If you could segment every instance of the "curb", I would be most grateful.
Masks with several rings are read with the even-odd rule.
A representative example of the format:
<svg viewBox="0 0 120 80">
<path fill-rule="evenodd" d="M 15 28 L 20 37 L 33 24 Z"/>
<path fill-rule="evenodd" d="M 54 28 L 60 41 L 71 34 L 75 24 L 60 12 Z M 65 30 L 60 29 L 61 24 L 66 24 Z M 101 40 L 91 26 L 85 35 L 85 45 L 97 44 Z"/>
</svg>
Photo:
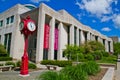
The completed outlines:
<svg viewBox="0 0 120 80">
<path fill-rule="evenodd" d="M 114 76 L 114 72 L 115 68 L 111 67 L 109 67 L 106 73 L 102 79 L 103 80 L 113 80 Z"/>
</svg>

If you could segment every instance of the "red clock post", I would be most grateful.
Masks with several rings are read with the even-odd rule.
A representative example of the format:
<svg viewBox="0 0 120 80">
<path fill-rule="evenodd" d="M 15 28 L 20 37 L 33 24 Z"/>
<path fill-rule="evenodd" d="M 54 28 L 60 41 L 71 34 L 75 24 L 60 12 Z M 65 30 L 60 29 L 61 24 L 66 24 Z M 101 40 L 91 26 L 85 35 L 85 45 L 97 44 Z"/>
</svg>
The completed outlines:
<svg viewBox="0 0 120 80">
<path fill-rule="evenodd" d="M 24 36 L 25 43 L 24 44 L 24 53 L 22 57 L 22 60 L 20 74 L 24 76 L 25 76 L 29 75 L 28 70 L 28 52 L 27 54 L 28 46 L 28 39 L 29 35 L 31 35 L 36 29 L 36 28 L 35 24 L 33 20 L 31 20 L 31 19 L 28 15 L 28 17 L 25 18 L 27 19 L 22 19 L 21 23 L 20 24 L 20 30 L 21 32 Z"/>
</svg>

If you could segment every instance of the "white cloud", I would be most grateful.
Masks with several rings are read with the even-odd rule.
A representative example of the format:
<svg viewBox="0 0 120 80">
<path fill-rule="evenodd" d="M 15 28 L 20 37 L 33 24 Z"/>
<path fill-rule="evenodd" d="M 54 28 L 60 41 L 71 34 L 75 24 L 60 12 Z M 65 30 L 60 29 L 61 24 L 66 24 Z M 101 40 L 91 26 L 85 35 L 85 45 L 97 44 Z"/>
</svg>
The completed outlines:
<svg viewBox="0 0 120 80">
<path fill-rule="evenodd" d="M 108 14 L 112 13 L 112 9 L 111 4 L 117 0 L 81 0 L 81 2 L 76 1 L 76 5 L 78 5 L 80 9 L 81 9 L 85 10 L 90 13 L 93 14 L 98 15 L 96 16 L 100 17 L 104 14 Z M 117 2 L 116 3 L 117 5 Z"/>
<path fill-rule="evenodd" d="M 79 20 L 81 20 L 81 14 L 77 14 Z"/>
<path fill-rule="evenodd" d="M 105 27 L 100 30 L 104 31 L 108 32 L 112 30 L 109 28 L 109 27 Z"/>
<path fill-rule="evenodd" d="M 92 20 L 93 23 L 97 22 L 95 21 L 97 20 Z"/>
<path fill-rule="evenodd" d="M 113 19 L 113 16 L 102 16 L 101 18 L 101 22 L 105 22 L 110 20 Z"/>
<path fill-rule="evenodd" d="M 51 0 L 29 0 L 34 3 L 45 2 L 49 2 Z"/>
<path fill-rule="evenodd" d="M 117 15 L 116 14 L 113 20 L 113 21 L 115 25 L 115 27 L 120 29 L 120 14 Z"/>
</svg>

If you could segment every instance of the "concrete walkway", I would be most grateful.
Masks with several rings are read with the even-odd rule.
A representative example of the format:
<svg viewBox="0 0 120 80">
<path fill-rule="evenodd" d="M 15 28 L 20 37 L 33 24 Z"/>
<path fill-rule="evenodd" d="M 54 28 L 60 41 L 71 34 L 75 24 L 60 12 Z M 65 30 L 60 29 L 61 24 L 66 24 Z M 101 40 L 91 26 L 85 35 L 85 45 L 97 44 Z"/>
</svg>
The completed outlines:
<svg viewBox="0 0 120 80">
<path fill-rule="evenodd" d="M 0 80 L 38 80 L 36 78 L 43 72 L 46 70 L 40 70 L 38 71 L 30 72 L 30 74 L 29 72 L 30 76 L 24 77 L 20 76 L 19 71 L 10 71 L 0 72 Z"/>
<path fill-rule="evenodd" d="M 120 55 L 118 55 L 118 59 L 117 66 L 117 70 L 115 70 L 115 80 L 120 80 Z"/>
</svg>

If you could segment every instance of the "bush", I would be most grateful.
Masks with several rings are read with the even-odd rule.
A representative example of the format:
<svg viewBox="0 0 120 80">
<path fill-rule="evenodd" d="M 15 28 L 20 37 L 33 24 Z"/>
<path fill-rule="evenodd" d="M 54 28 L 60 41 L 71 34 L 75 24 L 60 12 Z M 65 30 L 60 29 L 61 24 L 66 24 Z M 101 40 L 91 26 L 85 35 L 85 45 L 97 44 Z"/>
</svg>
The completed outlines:
<svg viewBox="0 0 120 80">
<path fill-rule="evenodd" d="M 95 60 L 101 60 L 103 56 L 101 51 L 94 51 L 93 54 Z"/>
<path fill-rule="evenodd" d="M 0 57 L 0 61 L 11 61 L 12 59 L 12 57 Z"/>
<path fill-rule="evenodd" d="M 40 62 L 42 63 L 40 64 L 47 65 L 56 65 L 60 67 L 63 67 L 72 65 L 72 61 L 59 61 L 55 60 L 57 61 L 49 60 L 44 60 Z"/>
<path fill-rule="evenodd" d="M 89 54 L 85 55 L 85 58 L 88 60 L 94 60 L 94 58 L 92 54 L 88 53 Z"/>
<path fill-rule="evenodd" d="M 1 43 L 0 45 L 0 54 L 7 54 L 7 52 L 5 48 Z"/>
<path fill-rule="evenodd" d="M 36 69 L 37 67 L 35 64 L 31 63 L 30 62 L 28 66 L 30 70 L 31 69 Z"/>
<path fill-rule="evenodd" d="M 87 62 L 83 64 L 82 65 L 82 69 L 85 69 L 83 70 L 89 74 L 87 75 L 94 75 L 100 71 L 100 67 L 99 66 L 96 62 L 92 61 L 88 61 L 90 62 Z"/>
<path fill-rule="evenodd" d="M 13 67 L 15 67 L 15 63 L 13 62 L 6 62 L 5 65 L 13 65 Z"/>
<path fill-rule="evenodd" d="M 0 57 L 8 57 L 8 54 L 6 53 L 0 53 Z"/>
<path fill-rule="evenodd" d="M 16 64 L 17 67 L 20 67 L 21 65 L 21 61 L 17 61 Z"/>
<path fill-rule="evenodd" d="M 104 51 L 103 53 L 102 51 L 102 55 L 105 57 L 108 57 L 109 55 L 109 53 Z"/>
<path fill-rule="evenodd" d="M 68 76 L 61 73 L 59 73 L 51 71 L 46 71 L 48 72 L 45 72 L 39 76 L 37 80 L 70 80 L 72 79 L 68 78 Z"/>
<path fill-rule="evenodd" d="M 81 65 L 76 65 L 78 66 L 72 66 L 66 67 L 60 71 L 62 72 L 60 73 L 64 73 L 64 74 L 69 76 L 72 80 L 87 80 L 88 78 L 88 77 L 87 73 L 83 70 Z"/>
</svg>

